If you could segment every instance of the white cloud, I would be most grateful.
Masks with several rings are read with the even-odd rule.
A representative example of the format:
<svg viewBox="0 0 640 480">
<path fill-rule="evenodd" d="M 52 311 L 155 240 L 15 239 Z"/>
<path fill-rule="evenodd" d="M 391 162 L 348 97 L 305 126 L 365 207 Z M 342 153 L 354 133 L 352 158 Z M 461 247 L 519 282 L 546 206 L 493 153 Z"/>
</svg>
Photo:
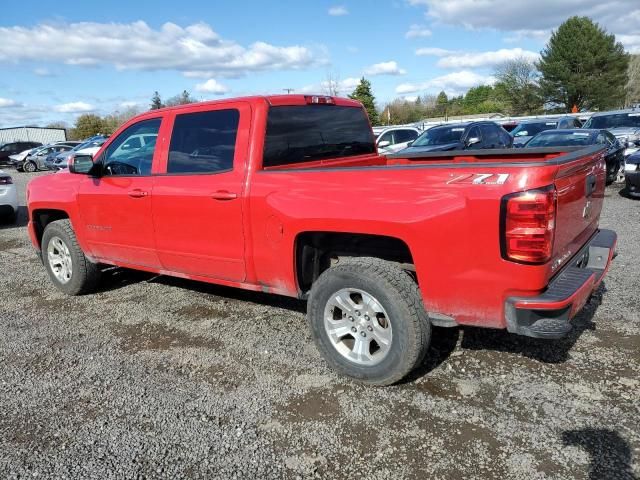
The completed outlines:
<svg viewBox="0 0 640 480">
<path fill-rule="evenodd" d="M 72 102 L 58 105 L 54 108 L 57 112 L 64 113 L 81 113 L 90 112 L 95 110 L 95 106 L 85 102 L 79 101 L 77 102 Z"/>
<path fill-rule="evenodd" d="M 396 61 L 390 61 L 386 62 L 383 62 L 372 65 L 364 70 L 365 75 L 375 76 L 378 75 L 402 75 L 406 74 L 406 70 L 399 67 Z"/>
<path fill-rule="evenodd" d="M 467 91 L 469 88 L 480 85 L 491 84 L 495 82 L 495 77 L 482 75 L 475 72 L 463 70 L 458 72 L 451 73 L 422 82 L 414 83 L 404 83 L 397 86 L 395 90 L 399 94 L 410 94 L 425 91 L 439 91 L 443 90 L 449 95 L 458 95 Z"/>
<path fill-rule="evenodd" d="M 421 25 L 413 24 L 405 34 L 405 38 L 409 39 L 418 38 L 422 38 L 431 36 L 433 32 L 426 27 Z"/>
<path fill-rule="evenodd" d="M 435 56 L 439 57 L 456 54 L 457 52 L 453 50 L 449 50 L 436 47 L 427 47 L 423 48 L 418 48 L 415 53 L 417 56 Z"/>
<path fill-rule="evenodd" d="M 140 102 L 136 101 L 123 101 L 119 103 L 119 107 L 127 109 L 128 108 L 133 108 L 138 107 L 142 104 Z"/>
<path fill-rule="evenodd" d="M 20 105 L 19 103 L 14 100 L 0 97 L 0 108 L 16 107 Z"/>
<path fill-rule="evenodd" d="M 331 85 L 334 88 L 330 88 L 330 82 L 329 80 L 325 80 L 317 84 L 308 85 L 296 90 L 295 93 L 308 94 L 313 93 L 326 94 L 331 90 L 337 90 L 338 94 L 342 96 L 352 93 L 355 88 L 359 84 L 361 79 L 356 77 L 350 77 L 338 81 L 332 80 Z"/>
<path fill-rule="evenodd" d="M 183 27 L 173 23 L 166 23 L 156 30 L 150 27 L 142 20 L 131 23 L 107 23 L 85 22 L 66 24 L 40 24 L 31 28 L 18 26 L 0 28 L 0 60 L 21 61 L 42 61 L 82 66 L 94 66 L 111 65 L 118 69 L 155 70 L 173 70 L 193 74 L 204 71 L 209 77 L 215 74 L 226 76 L 239 76 L 253 71 L 268 70 L 298 69 L 307 67 L 317 62 L 315 55 L 309 48 L 297 45 L 280 47 L 259 41 L 247 46 L 243 46 L 231 40 L 222 39 L 207 23 L 199 23 Z"/>
<path fill-rule="evenodd" d="M 625 35 L 640 36 L 640 3 L 636 0 L 617 0 L 610 2 L 602 2 L 602 0 L 539 0 L 535 1 L 471 0 L 407 0 L 410 5 L 425 7 L 427 15 L 438 23 L 464 27 L 471 30 L 488 29 L 512 33 L 505 39 L 507 42 L 528 37 L 545 42 L 552 30 L 557 28 L 563 21 L 574 15 L 588 16 L 616 35 L 628 49 L 638 45 L 633 38 L 623 37 Z"/>
<path fill-rule="evenodd" d="M 35 68 L 33 71 L 34 74 L 38 76 L 44 77 L 48 77 L 55 76 L 55 74 L 48 69 L 46 68 Z"/>
<path fill-rule="evenodd" d="M 197 84 L 195 88 L 197 92 L 210 93 L 220 95 L 228 92 L 229 88 L 223 85 L 214 79 L 210 79 L 205 82 Z"/>
<path fill-rule="evenodd" d="M 342 6 L 334 6 L 329 8 L 328 13 L 329 15 L 334 16 L 341 16 L 348 15 L 349 13 L 348 9 L 344 6 L 340 5 Z"/>
<path fill-rule="evenodd" d="M 501 49 L 496 51 L 480 52 L 458 53 L 454 55 L 445 56 L 437 62 L 437 66 L 443 68 L 452 68 L 456 69 L 467 68 L 473 68 L 492 67 L 517 58 L 524 58 L 528 60 L 535 61 L 539 59 L 539 54 L 535 52 L 521 49 L 522 48 L 515 48 L 511 49 Z"/>
</svg>

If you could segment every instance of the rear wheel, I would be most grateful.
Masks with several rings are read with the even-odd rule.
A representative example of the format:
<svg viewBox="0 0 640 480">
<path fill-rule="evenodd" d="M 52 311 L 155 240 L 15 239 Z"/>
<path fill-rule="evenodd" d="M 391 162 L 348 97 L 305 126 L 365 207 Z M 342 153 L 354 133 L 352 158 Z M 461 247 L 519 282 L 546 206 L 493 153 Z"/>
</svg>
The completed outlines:
<svg viewBox="0 0 640 480">
<path fill-rule="evenodd" d="M 27 161 L 29 162 L 25 162 L 23 166 L 23 171 L 31 173 L 37 171 L 37 165 L 32 161 Z"/>
<path fill-rule="evenodd" d="M 42 259 L 52 281 L 58 289 L 69 295 L 77 295 L 94 291 L 99 279 L 99 270 L 97 265 L 89 261 L 82 251 L 78 243 L 69 220 L 59 220 L 49 223 L 45 229 L 42 240 Z"/>
<path fill-rule="evenodd" d="M 332 368 L 343 374 L 363 382 L 376 385 L 389 385 L 400 380 L 422 361 L 427 350 L 430 338 L 430 325 L 416 282 L 405 272 L 394 264 L 375 258 L 355 258 L 344 261 L 322 273 L 313 285 L 308 303 L 308 318 L 314 339 L 321 353 Z"/>
</svg>

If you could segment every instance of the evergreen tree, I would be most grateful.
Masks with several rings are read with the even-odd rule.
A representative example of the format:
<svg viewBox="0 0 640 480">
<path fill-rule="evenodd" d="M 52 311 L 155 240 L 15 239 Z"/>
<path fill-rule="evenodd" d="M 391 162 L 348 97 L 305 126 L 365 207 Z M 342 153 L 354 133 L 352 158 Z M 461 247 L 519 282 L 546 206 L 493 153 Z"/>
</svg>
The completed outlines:
<svg viewBox="0 0 640 480">
<path fill-rule="evenodd" d="M 158 92 L 159 91 L 155 91 L 152 97 L 151 102 L 150 108 L 151 110 L 163 108 L 165 106 L 164 105 Z"/>
<path fill-rule="evenodd" d="M 360 101 L 366 109 L 370 121 L 372 125 L 379 125 L 379 120 L 378 113 L 375 106 L 375 98 L 371 89 L 371 83 L 363 77 L 362 77 L 359 83 L 353 92 L 349 97 L 354 100 Z"/>
<path fill-rule="evenodd" d="M 570 111 L 574 105 L 579 109 L 608 109 L 620 106 L 624 103 L 627 78 L 628 55 L 624 51 L 622 44 L 616 41 L 614 35 L 608 33 L 597 24 L 587 17 L 574 16 L 565 21 L 552 35 L 541 56 L 538 67 L 542 75 L 540 84 L 545 101 L 551 104 L 563 106 L 566 111 Z"/>
<path fill-rule="evenodd" d="M 441 91 L 438 95 L 436 99 L 436 104 L 439 105 L 445 105 L 448 103 L 448 99 L 447 94 L 443 91 Z"/>
</svg>

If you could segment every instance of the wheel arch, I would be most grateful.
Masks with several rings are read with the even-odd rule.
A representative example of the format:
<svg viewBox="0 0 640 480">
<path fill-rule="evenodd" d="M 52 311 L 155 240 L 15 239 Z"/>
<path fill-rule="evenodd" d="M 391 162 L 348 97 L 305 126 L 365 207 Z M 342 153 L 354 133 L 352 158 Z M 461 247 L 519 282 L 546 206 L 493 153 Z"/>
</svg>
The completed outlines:
<svg viewBox="0 0 640 480">
<path fill-rule="evenodd" d="M 403 269 L 412 272 L 415 279 L 415 270 L 413 256 L 408 244 L 401 238 L 383 235 L 345 232 L 323 231 L 305 231 L 297 233 L 294 243 L 294 259 L 295 279 L 298 290 L 303 298 L 308 293 L 314 281 L 326 270 L 339 261 L 341 257 L 374 257 L 401 265 Z"/>
<path fill-rule="evenodd" d="M 33 223 L 36 240 L 39 248 L 42 248 L 42 238 L 47 225 L 54 221 L 65 219 L 71 219 L 67 211 L 60 209 L 36 209 L 31 214 L 31 220 Z"/>
</svg>

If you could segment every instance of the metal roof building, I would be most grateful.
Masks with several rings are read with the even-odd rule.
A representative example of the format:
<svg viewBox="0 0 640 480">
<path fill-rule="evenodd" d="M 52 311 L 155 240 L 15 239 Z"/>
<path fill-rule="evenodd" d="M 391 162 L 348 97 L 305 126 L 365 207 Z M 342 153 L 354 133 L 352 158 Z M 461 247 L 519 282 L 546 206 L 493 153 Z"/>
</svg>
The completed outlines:
<svg viewBox="0 0 640 480">
<path fill-rule="evenodd" d="M 66 130 L 61 128 L 50 128 L 30 127 L 0 128 L 0 144 L 18 141 L 31 141 L 38 142 L 45 144 L 66 140 Z"/>
</svg>

